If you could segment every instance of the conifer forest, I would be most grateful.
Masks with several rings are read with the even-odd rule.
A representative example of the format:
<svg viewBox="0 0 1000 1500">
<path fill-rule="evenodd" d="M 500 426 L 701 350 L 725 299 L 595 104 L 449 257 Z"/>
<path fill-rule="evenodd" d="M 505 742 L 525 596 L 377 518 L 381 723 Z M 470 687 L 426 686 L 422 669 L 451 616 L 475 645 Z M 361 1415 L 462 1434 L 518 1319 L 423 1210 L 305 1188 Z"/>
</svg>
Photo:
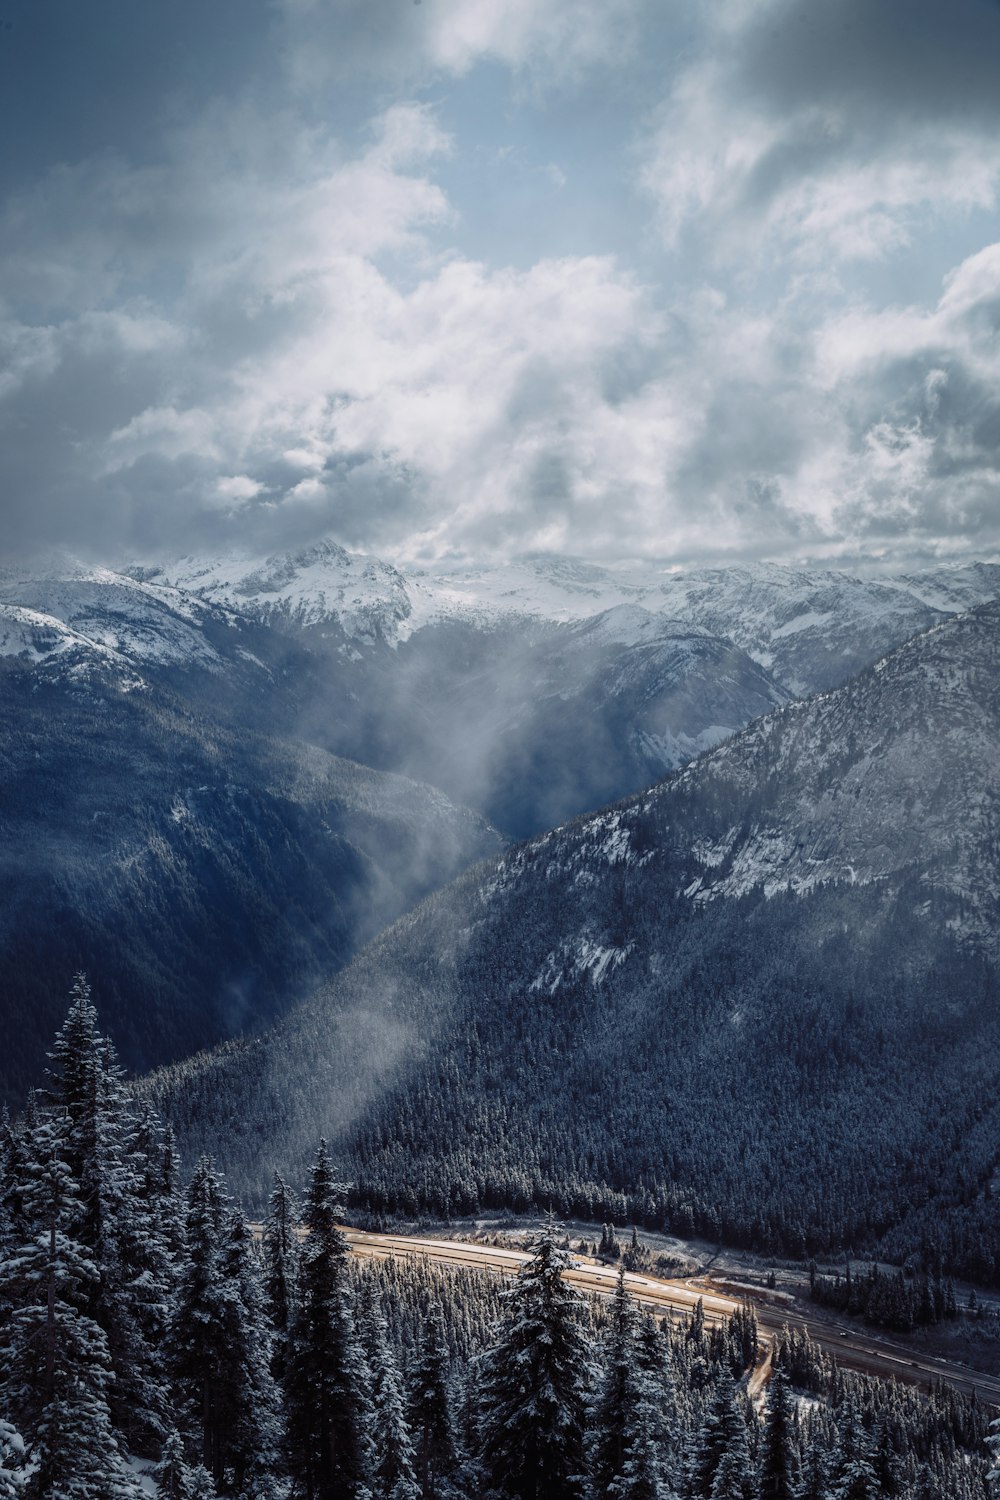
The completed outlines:
<svg viewBox="0 0 1000 1500">
<path fill-rule="evenodd" d="M 23 1499 L 132 1500 L 148 1494 L 175 1500 L 592 1500 L 977 1500 L 986 1495 L 991 1462 L 1000 1464 L 1000 1425 L 983 1405 L 940 1384 L 927 1393 L 841 1371 L 804 1334 L 784 1333 L 769 1352 L 766 1397 L 754 1380 L 763 1355 L 752 1307 L 709 1325 L 699 1301 L 688 1318 L 656 1320 L 637 1306 L 621 1270 L 611 1298 L 585 1298 L 563 1279 L 573 1259 L 565 1233 L 550 1217 L 530 1241 L 530 1258 L 505 1282 L 484 1271 L 438 1268 L 426 1260 L 356 1260 L 343 1233 L 343 1192 L 320 1140 L 300 1200 L 277 1174 L 262 1223 L 250 1223 L 210 1158 L 183 1175 L 170 1129 L 125 1084 L 113 1047 L 101 1033 L 88 983 L 79 975 L 46 1075 L 17 1122 L 3 1121 L 0 1220 L 1 1495 Z M 601 1252 L 620 1256 L 621 1245 L 606 1225 Z"/>
</svg>

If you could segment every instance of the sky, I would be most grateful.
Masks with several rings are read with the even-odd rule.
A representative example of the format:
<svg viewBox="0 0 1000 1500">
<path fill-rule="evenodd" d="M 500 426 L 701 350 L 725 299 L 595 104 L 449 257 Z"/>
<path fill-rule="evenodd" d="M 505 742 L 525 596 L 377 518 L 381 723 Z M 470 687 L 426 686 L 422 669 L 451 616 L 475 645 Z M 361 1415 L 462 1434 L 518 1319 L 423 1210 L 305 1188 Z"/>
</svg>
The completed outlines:
<svg viewBox="0 0 1000 1500">
<path fill-rule="evenodd" d="M 898 566 L 994 555 L 1000 550 L 1000 0 L 506 0 L 0 0 L 0 550 L 13 559 L 61 547 L 107 562 L 233 549 L 259 556 L 330 538 L 403 563 L 457 565 L 552 551 L 606 563 L 641 558 L 679 566 L 752 560 Z"/>
</svg>

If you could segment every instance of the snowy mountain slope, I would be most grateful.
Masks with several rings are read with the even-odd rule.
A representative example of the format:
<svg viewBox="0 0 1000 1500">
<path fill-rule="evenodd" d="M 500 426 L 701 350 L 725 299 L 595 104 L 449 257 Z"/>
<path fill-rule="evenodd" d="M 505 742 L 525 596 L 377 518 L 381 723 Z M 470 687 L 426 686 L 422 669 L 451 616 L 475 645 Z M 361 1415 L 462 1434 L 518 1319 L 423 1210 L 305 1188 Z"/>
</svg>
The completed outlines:
<svg viewBox="0 0 1000 1500">
<path fill-rule="evenodd" d="M 8 570 L 0 574 L 0 626 L 4 654 L 16 654 L 18 619 L 23 632 L 25 612 L 39 620 L 34 638 L 24 646 L 38 659 L 51 652 L 61 653 L 70 646 L 131 665 L 190 665 L 221 672 L 223 660 L 206 635 L 206 623 L 234 623 L 223 611 L 213 609 L 199 597 L 163 584 L 147 584 L 106 569 L 70 565 L 38 572 Z"/>
<path fill-rule="evenodd" d="M 587 884 L 598 882 L 604 866 L 652 863 L 672 872 L 676 893 L 700 903 L 755 891 L 805 893 L 829 881 L 860 885 L 918 880 L 921 892 L 945 898 L 962 933 L 1000 957 L 1000 736 L 1000 604 L 990 604 L 923 633 L 840 688 L 765 717 L 643 797 L 551 833 L 505 858 L 496 877 L 498 888 L 527 866 L 544 858 L 548 874 Z M 655 826 L 655 853 L 648 847 Z"/>
<path fill-rule="evenodd" d="M 839 689 L 768 715 L 651 790 L 544 834 L 466 874 L 380 936 L 330 985 L 255 1043 L 178 1068 L 150 1085 L 175 1120 L 189 1151 L 213 1149 L 250 1193 L 264 1192 L 271 1166 L 299 1173 L 318 1134 L 331 1138 L 362 1205 L 413 1212 L 475 1212 L 486 1206 L 553 1203 L 563 1213 L 665 1224 L 774 1251 L 892 1247 L 899 1254 L 940 1253 L 953 1270 L 995 1265 L 1000 1216 L 987 1187 L 1000 1166 L 1000 1111 L 992 1062 L 1000 1042 L 1000 761 L 1000 605 L 988 605 L 924 633 Z"/>
</svg>

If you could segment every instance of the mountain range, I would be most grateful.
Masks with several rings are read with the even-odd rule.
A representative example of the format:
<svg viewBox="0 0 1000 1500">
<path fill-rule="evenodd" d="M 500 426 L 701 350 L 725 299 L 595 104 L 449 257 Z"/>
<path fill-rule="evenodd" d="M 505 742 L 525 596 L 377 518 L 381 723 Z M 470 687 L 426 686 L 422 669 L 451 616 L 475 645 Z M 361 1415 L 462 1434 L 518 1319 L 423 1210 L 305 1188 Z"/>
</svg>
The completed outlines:
<svg viewBox="0 0 1000 1500">
<path fill-rule="evenodd" d="M 150 1084 L 192 1153 L 209 1145 L 251 1196 L 263 1193 L 272 1163 L 295 1172 L 324 1131 L 371 1214 L 553 1202 L 589 1217 L 635 1216 L 776 1249 L 851 1247 L 931 1256 L 977 1275 L 994 1275 L 998 1127 L 987 1067 L 997 1024 L 997 643 L 996 564 L 874 579 L 765 566 L 667 574 L 537 558 L 506 568 L 427 576 L 353 556 L 332 544 L 248 565 L 220 559 L 112 570 L 62 563 L 0 575 L 4 1016 L 16 1016 L 2 1084 L 13 1101 L 37 1069 L 74 969 L 90 970 L 106 1024 L 131 1069 L 168 1065 Z"/>
<path fill-rule="evenodd" d="M 779 708 L 649 790 L 535 838 L 468 872 L 378 937 L 338 977 L 266 1035 L 161 1074 L 150 1086 L 190 1146 L 215 1150 L 247 1192 L 262 1194 L 271 1165 L 299 1175 L 311 1142 L 326 1133 L 368 1211 L 474 1212 L 488 1206 L 556 1205 L 564 1213 L 662 1223 L 773 1251 L 877 1250 L 989 1278 L 998 1276 L 1000 1119 L 991 1063 L 1000 1035 L 997 934 L 1000 908 L 1000 604 L 987 604 L 923 632 L 834 690 Z"/>
</svg>

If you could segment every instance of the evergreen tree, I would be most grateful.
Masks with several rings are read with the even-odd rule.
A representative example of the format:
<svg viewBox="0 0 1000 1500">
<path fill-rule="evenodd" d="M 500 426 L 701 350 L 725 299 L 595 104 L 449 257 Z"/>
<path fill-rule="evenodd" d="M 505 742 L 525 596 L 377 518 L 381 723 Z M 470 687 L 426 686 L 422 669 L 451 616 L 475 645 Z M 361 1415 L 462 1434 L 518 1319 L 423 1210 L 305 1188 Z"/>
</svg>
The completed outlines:
<svg viewBox="0 0 1000 1500">
<path fill-rule="evenodd" d="M 647 1314 L 640 1318 L 636 1347 L 636 1356 L 650 1406 L 650 1419 L 654 1448 L 659 1458 L 661 1477 L 670 1486 L 675 1485 L 682 1447 L 682 1436 L 678 1411 L 677 1392 L 668 1359 L 668 1342 L 652 1317 Z"/>
<path fill-rule="evenodd" d="M 371 1372 L 371 1389 L 373 1412 L 373 1447 L 375 1456 L 372 1489 L 375 1500 L 420 1500 L 420 1489 L 417 1482 L 413 1444 L 406 1414 L 399 1370 L 388 1341 L 385 1319 L 380 1307 L 374 1307 L 369 1312 L 366 1344 Z"/>
<path fill-rule="evenodd" d="M 876 1426 L 874 1437 L 873 1466 L 879 1487 L 879 1494 L 887 1500 L 894 1500 L 903 1493 L 903 1483 L 891 1426 L 887 1416 L 883 1413 Z"/>
<path fill-rule="evenodd" d="M 171 1378 L 188 1431 L 195 1439 L 204 1465 L 217 1480 L 224 1474 L 226 1437 L 223 1427 L 223 1406 L 219 1393 L 219 1355 L 227 1313 L 226 1300 L 219 1269 L 224 1203 L 223 1189 L 210 1161 L 203 1157 L 196 1167 L 189 1186 L 186 1222 L 186 1247 L 179 1273 L 167 1347 Z"/>
<path fill-rule="evenodd" d="M 176 1429 L 172 1429 L 163 1446 L 160 1461 L 153 1470 L 151 1476 L 156 1486 L 156 1493 L 160 1500 L 193 1500 L 193 1477 L 185 1459 L 182 1439 Z"/>
<path fill-rule="evenodd" d="M 113 1421 L 133 1449 L 159 1445 L 164 1428 L 167 1401 L 152 1343 L 162 1334 L 162 1313 L 168 1294 L 165 1255 L 159 1254 L 154 1216 L 141 1199 L 134 1112 L 124 1090 L 122 1073 L 110 1044 L 100 1034 L 89 985 L 82 974 L 76 977 L 66 1020 L 57 1035 L 50 1058 L 48 1095 L 65 1120 L 62 1153 L 78 1187 L 80 1208 L 75 1235 L 98 1271 L 89 1285 L 87 1311 L 106 1335 L 113 1374 L 110 1397 Z"/>
<path fill-rule="evenodd" d="M 797 1464 L 792 1412 L 787 1378 L 782 1370 L 777 1370 L 770 1383 L 767 1421 L 764 1432 L 759 1492 L 760 1500 L 795 1500 L 796 1494 Z"/>
<path fill-rule="evenodd" d="M 845 1403 L 841 1417 L 839 1450 L 834 1464 L 830 1487 L 831 1500 L 881 1500 L 879 1483 L 873 1466 L 871 1446 L 856 1403 L 852 1399 Z"/>
<path fill-rule="evenodd" d="M 992 1486 L 994 1492 L 1000 1495 L 1000 1416 L 991 1422 L 986 1442 L 991 1456 L 991 1463 L 987 1478 L 988 1483 Z"/>
<path fill-rule="evenodd" d="M 0 1418 L 0 1500 L 17 1500 L 23 1493 L 26 1477 L 24 1472 L 25 1446 L 22 1438 L 15 1428 L 8 1422 Z"/>
<path fill-rule="evenodd" d="M 93 1302 L 97 1269 L 76 1237 L 77 1226 L 87 1218 L 66 1158 L 66 1120 L 49 1113 L 39 1116 L 26 1143 L 26 1177 L 22 1190 L 28 1236 L 0 1263 L 0 1293 L 11 1309 L 0 1331 L 0 1401 L 27 1444 L 30 1467 L 24 1494 L 27 1500 L 133 1500 L 138 1491 L 127 1470 L 112 1429 L 107 1396 L 112 1377 L 106 1336 L 86 1310 Z"/>
<path fill-rule="evenodd" d="M 718 1378 L 714 1394 L 705 1413 L 688 1468 L 686 1491 L 691 1500 L 711 1500 L 713 1485 L 723 1458 L 730 1452 L 748 1464 L 746 1425 L 737 1405 L 734 1382 L 728 1370 Z"/>
<path fill-rule="evenodd" d="M 308 1500 L 358 1500 L 365 1494 L 371 1463 L 371 1417 L 367 1396 L 367 1376 L 353 1320 L 351 1293 L 347 1269 L 348 1244 L 338 1226 L 338 1200 L 325 1141 L 320 1143 L 304 1208 L 303 1223 L 307 1232 L 301 1259 L 286 1379 L 288 1454 L 296 1494 Z"/>
<path fill-rule="evenodd" d="M 191 1180 L 186 1227 L 186 1253 L 181 1267 L 168 1344 L 170 1368 L 181 1407 L 203 1463 L 217 1489 L 232 1484 L 237 1490 L 269 1482 L 276 1455 L 276 1396 L 268 1365 L 269 1351 L 260 1290 L 247 1227 L 240 1213 L 230 1211 L 224 1188 L 210 1161 L 201 1159 Z"/>
<path fill-rule="evenodd" d="M 265 1493 L 270 1489 L 277 1460 L 277 1394 L 270 1371 L 270 1339 L 264 1311 L 264 1300 L 250 1234 L 241 1211 L 232 1210 L 222 1231 L 219 1273 L 224 1300 L 224 1313 L 219 1345 L 217 1406 L 224 1435 L 225 1470 L 231 1470 L 236 1491 L 248 1494 L 263 1484 Z"/>
<path fill-rule="evenodd" d="M 436 1500 L 446 1492 L 446 1487 L 457 1466 L 458 1460 L 448 1383 L 448 1357 L 440 1308 L 432 1304 L 424 1320 L 410 1382 L 408 1414 L 415 1456 L 416 1470 L 421 1500 Z"/>
<path fill-rule="evenodd" d="M 583 1489 L 585 1422 L 589 1369 L 589 1349 L 581 1327 L 581 1300 L 562 1278 L 570 1258 L 556 1245 L 555 1228 L 550 1222 L 531 1244 L 533 1254 L 507 1295 L 506 1308 L 493 1345 L 483 1357 L 481 1385 L 481 1456 L 488 1484 L 501 1494 L 520 1500 L 577 1500 Z"/>
<path fill-rule="evenodd" d="M 803 1472 L 799 1500 L 829 1500 L 829 1491 L 827 1481 L 827 1462 L 822 1449 L 818 1443 L 814 1442 L 807 1449 L 803 1465 Z"/>
<path fill-rule="evenodd" d="M 620 1266 L 603 1345 L 603 1367 L 599 1376 L 596 1399 L 590 1414 L 590 1488 L 595 1498 L 608 1494 L 613 1481 L 622 1474 L 625 1451 L 625 1437 L 628 1414 L 636 1396 L 635 1306 L 626 1285 L 624 1268 Z"/>
<path fill-rule="evenodd" d="M 711 1491 L 711 1500 L 753 1500 L 753 1485 L 750 1465 L 744 1440 L 743 1445 L 728 1449 L 723 1455 L 713 1480 Z"/>
<path fill-rule="evenodd" d="M 276 1171 L 263 1233 L 264 1289 L 269 1320 L 273 1335 L 271 1369 L 275 1379 L 282 1380 L 287 1362 L 290 1323 L 295 1300 L 298 1253 L 298 1214 L 293 1194 Z"/>
</svg>

